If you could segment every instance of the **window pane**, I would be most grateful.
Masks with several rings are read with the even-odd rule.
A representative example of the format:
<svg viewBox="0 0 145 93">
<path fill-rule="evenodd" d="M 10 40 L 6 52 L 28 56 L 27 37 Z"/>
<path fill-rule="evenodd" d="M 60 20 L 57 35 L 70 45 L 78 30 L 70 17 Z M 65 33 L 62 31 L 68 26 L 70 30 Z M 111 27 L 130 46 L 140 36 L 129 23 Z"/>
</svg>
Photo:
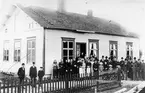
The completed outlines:
<svg viewBox="0 0 145 93">
<path fill-rule="evenodd" d="M 32 41 L 32 48 L 35 48 L 35 41 Z"/>
<path fill-rule="evenodd" d="M 73 57 L 69 57 L 69 59 L 73 59 Z"/>
<path fill-rule="evenodd" d="M 20 62 L 20 56 L 18 56 L 18 62 Z"/>
<path fill-rule="evenodd" d="M 20 61 L 20 50 L 18 50 L 18 54 L 17 56 L 18 58 L 17 57 L 19 63 Z"/>
<path fill-rule="evenodd" d="M 94 51 L 94 56 L 98 55 L 97 54 L 97 51 L 95 49 Z"/>
<path fill-rule="evenodd" d="M 93 45 L 95 50 L 96 48 L 97 50 L 97 44 L 95 42 Z"/>
<path fill-rule="evenodd" d="M 90 55 L 93 55 L 94 54 L 92 49 L 90 52 Z"/>
<path fill-rule="evenodd" d="M 6 56 L 6 50 L 4 50 L 4 56 Z"/>
<path fill-rule="evenodd" d="M 27 57 L 28 55 L 28 62 L 30 62 L 31 52 L 30 48 L 28 51 Z"/>
<path fill-rule="evenodd" d="M 28 41 L 28 48 L 31 48 L 31 43 L 32 42 Z"/>
<path fill-rule="evenodd" d="M 63 50 L 63 56 L 67 56 L 68 54 L 68 50 Z"/>
<path fill-rule="evenodd" d="M 63 41 L 63 48 L 67 48 L 68 44 L 68 42 L 67 41 Z"/>
<path fill-rule="evenodd" d="M 73 48 L 73 42 L 69 42 L 69 48 Z"/>
<path fill-rule="evenodd" d="M 20 50 L 18 50 L 18 56 L 20 56 Z"/>
<path fill-rule="evenodd" d="M 7 56 L 6 61 L 10 60 L 9 59 L 9 56 Z"/>
<path fill-rule="evenodd" d="M 91 43 L 91 49 L 94 49 L 93 43 Z"/>
<path fill-rule="evenodd" d="M 32 62 L 35 62 L 35 49 L 33 49 L 32 52 Z"/>
<path fill-rule="evenodd" d="M 7 56 L 9 56 L 9 50 L 7 50 Z"/>
<path fill-rule="evenodd" d="M 66 62 L 67 58 L 68 57 L 63 57 L 64 62 Z"/>
<path fill-rule="evenodd" d="M 73 50 L 69 50 L 69 56 L 73 56 Z"/>
</svg>

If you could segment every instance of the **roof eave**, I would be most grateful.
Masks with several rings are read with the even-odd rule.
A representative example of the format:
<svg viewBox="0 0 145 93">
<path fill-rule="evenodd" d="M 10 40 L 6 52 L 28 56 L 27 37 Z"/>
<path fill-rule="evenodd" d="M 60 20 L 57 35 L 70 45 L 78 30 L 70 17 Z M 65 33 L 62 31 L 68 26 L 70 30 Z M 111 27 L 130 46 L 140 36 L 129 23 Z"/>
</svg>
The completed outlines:
<svg viewBox="0 0 145 93">
<path fill-rule="evenodd" d="M 139 38 L 138 36 L 131 36 L 125 35 L 113 34 L 100 32 L 92 31 L 80 30 L 72 29 L 58 28 L 54 28 L 44 27 L 44 29 L 60 30 L 69 31 L 76 33 L 87 33 L 98 34 L 107 35 L 116 36 L 125 37 L 136 38 L 140 39 Z"/>
</svg>

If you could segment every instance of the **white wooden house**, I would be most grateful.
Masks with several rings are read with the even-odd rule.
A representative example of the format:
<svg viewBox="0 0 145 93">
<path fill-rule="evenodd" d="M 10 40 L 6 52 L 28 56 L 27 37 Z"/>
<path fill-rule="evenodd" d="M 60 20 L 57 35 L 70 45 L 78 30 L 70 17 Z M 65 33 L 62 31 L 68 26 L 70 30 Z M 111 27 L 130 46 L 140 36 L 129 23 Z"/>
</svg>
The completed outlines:
<svg viewBox="0 0 145 93">
<path fill-rule="evenodd" d="M 88 15 L 77 14 L 64 11 L 61 3 L 58 11 L 49 10 L 41 7 L 36 7 L 32 6 L 26 7 L 19 5 L 13 7 L 13 11 L 9 15 L 6 21 L 4 22 L 0 32 L 0 70 L 7 72 L 14 72 L 16 73 L 18 69 L 21 65 L 22 62 L 26 64 L 27 75 L 28 74 L 29 68 L 32 64 L 32 62 L 36 62 L 37 67 L 43 66 L 46 74 L 52 73 L 52 65 L 54 60 L 60 61 L 62 59 L 71 59 L 76 57 L 80 53 L 84 53 L 88 57 L 91 53 L 95 55 L 100 59 L 102 55 L 107 56 L 115 56 L 119 59 L 122 57 L 130 56 L 139 58 L 139 39 L 137 35 L 133 33 L 127 31 L 122 27 L 118 24 L 112 21 L 107 20 L 96 17 L 93 16 L 91 11 L 88 12 Z"/>
</svg>

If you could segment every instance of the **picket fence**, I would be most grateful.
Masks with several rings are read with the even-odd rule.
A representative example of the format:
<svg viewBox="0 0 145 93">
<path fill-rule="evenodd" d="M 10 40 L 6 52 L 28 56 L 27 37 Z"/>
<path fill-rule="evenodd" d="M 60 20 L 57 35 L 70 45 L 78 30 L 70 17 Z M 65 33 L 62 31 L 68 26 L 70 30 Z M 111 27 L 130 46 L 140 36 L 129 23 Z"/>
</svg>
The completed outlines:
<svg viewBox="0 0 145 93">
<path fill-rule="evenodd" d="M 82 74 L 68 75 L 53 77 L 47 77 L 43 79 L 41 83 L 38 81 L 37 80 L 36 85 L 34 88 L 30 79 L 25 79 L 23 84 L 19 84 L 19 79 L 17 78 L 12 77 L 10 78 L 4 78 L 0 84 L 0 93 L 79 93 L 81 91 L 92 88 L 96 88 L 98 92 L 99 91 L 103 91 L 104 90 L 113 88 L 118 87 L 121 85 L 121 80 L 118 79 L 118 74 L 117 70 L 113 70 L 115 71 L 107 72 L 100 72 L 99 75 L 97 75 L 94 73 L 90 75 L 86 74 Z"/>
</svg>

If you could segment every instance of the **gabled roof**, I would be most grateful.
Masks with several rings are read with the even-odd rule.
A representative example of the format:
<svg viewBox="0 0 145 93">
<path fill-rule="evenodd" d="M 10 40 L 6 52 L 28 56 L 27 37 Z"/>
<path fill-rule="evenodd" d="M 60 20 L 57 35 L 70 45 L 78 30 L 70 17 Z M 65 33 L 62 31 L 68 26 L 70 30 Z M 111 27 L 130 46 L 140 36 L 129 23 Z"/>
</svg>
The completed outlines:
<svg viewBox="0 0 145 93">
<path fill-rule="evenodd" d="M 138 38 L 138 36 L 134 33 L 128 32 L 122 27 L 118 24 L 112 21 L 107 20 L 96 17 L 89 17 L 86 15 L 79 14 L 66 12 L 65 13 L 61 13 L 57 11 L 50 10 L 40 7 L 33 7 L 35 6 L 24 7 L 19 5 L 18 7 L 20 8 L 28 15 L 43 27 L 49 29 L 57 29 L 71 31 L 78 32 L 89 33 L 93 32 L 99 34 L 103 34 L 119 36 L 129 37 Z"/>
</svg>

